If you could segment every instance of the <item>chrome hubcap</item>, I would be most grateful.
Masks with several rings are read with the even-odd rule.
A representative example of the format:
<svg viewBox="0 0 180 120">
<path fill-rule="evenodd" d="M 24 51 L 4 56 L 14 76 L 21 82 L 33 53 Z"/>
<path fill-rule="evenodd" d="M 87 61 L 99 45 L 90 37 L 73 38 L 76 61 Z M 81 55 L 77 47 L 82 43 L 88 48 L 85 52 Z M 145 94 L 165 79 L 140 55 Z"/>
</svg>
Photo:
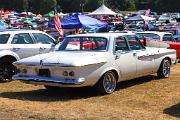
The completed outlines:
<svg viewBox="0 0 180 120">
<path fill-rule="evenodd" d="M 107 93 L 111 93 L 115 90 L 116 86 L 116 80 L 113 73 L 109 72 L 105 74 L 103 82 L 103 86 L 105 90 Z"/>
</svg>

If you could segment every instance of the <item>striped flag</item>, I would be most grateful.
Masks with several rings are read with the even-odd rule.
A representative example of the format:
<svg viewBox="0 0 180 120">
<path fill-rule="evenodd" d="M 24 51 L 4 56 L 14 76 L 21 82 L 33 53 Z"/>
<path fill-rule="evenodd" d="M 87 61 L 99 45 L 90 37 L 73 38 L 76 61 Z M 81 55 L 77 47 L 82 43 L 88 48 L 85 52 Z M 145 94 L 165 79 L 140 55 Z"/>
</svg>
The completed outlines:
<svg viewBox="0 0 180 120">
<path fill-rule="evenodd" d="M 62 38 L 64 38 L 63 33 L 62 26 L 61 28 L 60 18 L 59 20 L 57 9 L 55 7 L 54 12 L 54 22 L 55 28 L 59 34 L 60 34 Z"/>
<path fill-rule="evenodd" d="M 150 9 L 147 9 L 145 12 L 145 16 L 149 16 L 150 14 Z"/>
</svg>

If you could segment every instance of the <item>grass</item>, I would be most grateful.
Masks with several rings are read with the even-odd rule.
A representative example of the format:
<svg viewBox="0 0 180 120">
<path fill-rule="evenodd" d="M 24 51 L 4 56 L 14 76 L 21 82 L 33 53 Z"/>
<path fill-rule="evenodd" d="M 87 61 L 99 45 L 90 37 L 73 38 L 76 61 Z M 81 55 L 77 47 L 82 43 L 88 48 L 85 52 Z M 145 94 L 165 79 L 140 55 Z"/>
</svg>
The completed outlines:
<svg viewBox="0 0 180 120">
<path fill-rule="evenodd" d="M 97 95 L 91 88 L 65 89 L 61 91 L 54 92 L 47 92 L 43 86 L 37 86 L 29 85 L 16 81 L 11 82 L 7 83 L 0 83 L 0 117 L 2 120 L 12 118 L 10 119 L 26 120 L 24 119 L 37 120 L 60 120 L 58 119 L 67 120 L 85 120 L 96 120 L 103 119 L 107 120 L 111 119 L 116 120 L 166 120 L 176 120 L 180 119 L 180 64 L 178 64 L 172 68 L 172 73 L 170 78 L 166 79 L 157 79 L 155 75 L 152 75 L 141 78 L 119 83 L 117 89 L 113 94 L 102 96 Z"/>
</svg>

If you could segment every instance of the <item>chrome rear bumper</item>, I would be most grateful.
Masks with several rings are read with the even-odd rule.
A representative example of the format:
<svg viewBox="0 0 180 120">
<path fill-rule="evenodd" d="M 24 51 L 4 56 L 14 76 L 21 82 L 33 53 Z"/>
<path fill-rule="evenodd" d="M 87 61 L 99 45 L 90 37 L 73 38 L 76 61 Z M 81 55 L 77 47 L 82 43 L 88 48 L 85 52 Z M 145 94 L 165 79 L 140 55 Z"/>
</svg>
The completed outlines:
<svg viewBox="0 0 180 120">
<path fill-rule="evenodd" d="M 57 86 L 72 87 L 76 87 L 80 86 L 85 82 L 85 78 L 71 79 L 63 79 L 51 78 L 47 77 L 33 76 L 25 76 L 19 75 L 15 75 L 11 78 L 15 80 L 19 80 L 21 81 L 29 84 L 42 85 Z"/>
</svg>

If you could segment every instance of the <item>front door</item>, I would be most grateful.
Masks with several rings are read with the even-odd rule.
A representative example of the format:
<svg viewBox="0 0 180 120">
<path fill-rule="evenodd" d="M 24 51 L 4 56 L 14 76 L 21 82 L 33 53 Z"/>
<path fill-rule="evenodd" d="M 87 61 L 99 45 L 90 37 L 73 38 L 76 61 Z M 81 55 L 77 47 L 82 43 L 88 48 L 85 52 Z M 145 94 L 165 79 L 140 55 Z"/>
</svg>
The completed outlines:
<svg viewBox="0 0 180 120">
<path fill-rule="evenodd" d="M 139 40 L 138 40 L 136 36 L 132 35 L 128 35 L 130 36 L 126 36 L 126 38 L 128 42 L 131 52 L 132 51 L 134 58 L 135 60 L 136 58 L 137 71 L 136 76 L 140 76 L 147 75 L 153 72 L 154 70 L 154 58 L 153 54 L 150 50 L 145 48 L 146 47 L 143 47 Z"/>
<path fill-rule="evenodd" d="M 123 37 L 119 37 L 115 39 L 115 55 L 116 57 L 115 64 L 118 66 L 121 77 L 120 76 L 121 80 L 120 78 L 121 82 L 123 80 L 134 78 L 136 74 L 137 69 L 136 66 L 136 57 L 134 55 L 133 51 L 130 50 L 128 46 L 128 44 L 125 38 Z"/>
</svg>

